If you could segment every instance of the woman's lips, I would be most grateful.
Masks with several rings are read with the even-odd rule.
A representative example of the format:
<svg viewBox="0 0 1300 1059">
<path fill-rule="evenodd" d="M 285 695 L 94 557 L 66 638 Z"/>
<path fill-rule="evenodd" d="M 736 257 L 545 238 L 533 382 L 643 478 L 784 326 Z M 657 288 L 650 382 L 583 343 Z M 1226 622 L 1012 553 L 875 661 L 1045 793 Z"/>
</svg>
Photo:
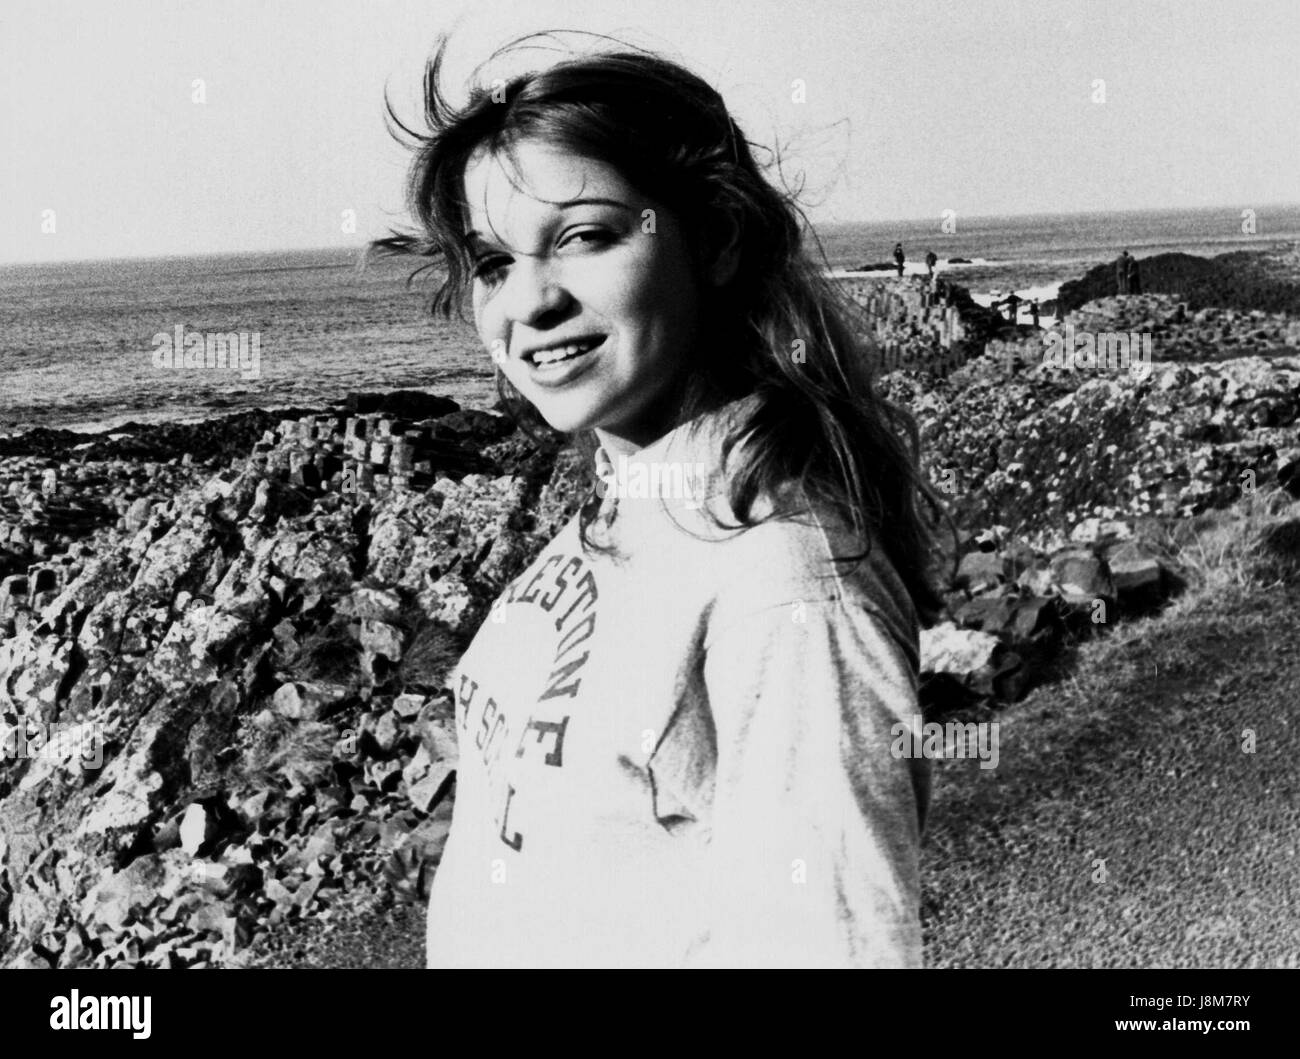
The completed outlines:
<svg viewBox="0 0 1300 1059">
<path fill-rule="evenodd" d="M 539 363 L 530 358 L 527 361 L 531 378 L 540 387 L 552 388 L 565 385 L 590 367 L 594 357 L 606 344 L 609 336 L 605 336 L 595 345 L 584 351 L 549 364 Z"/>
</svg>

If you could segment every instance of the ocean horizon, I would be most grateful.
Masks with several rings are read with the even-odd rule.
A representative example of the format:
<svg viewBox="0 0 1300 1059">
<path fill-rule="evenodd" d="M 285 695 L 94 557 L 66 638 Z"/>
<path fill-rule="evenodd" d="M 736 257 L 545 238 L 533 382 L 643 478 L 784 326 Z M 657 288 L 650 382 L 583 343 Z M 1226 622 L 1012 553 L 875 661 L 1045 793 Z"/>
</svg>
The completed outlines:
<svg viewBox="0 0 1300 1059">
<path fill-rule="evenodd" d="M 46 426 L 93 432 L 133 422 L 200 419 L 256 407 L 320 406 L 353 390 L 423 389 L 448 396 L 466 405 L 488 406 L 495 399 L 490 362 L 468 323 L 430 318 L 428 284 L 407 288 L 410 261 L 380 260 L 359 271 L 360 248 L 335 248 L 0 265 L 0 435 Z M 1254 235 L 1243 232 L 1242 209 L 1231 207 L 962 218 L 917 220 L 825 224 L 815 228 L 828 268 L 842 272 L 889 261 L 895 242 L 901 242 L 913 267 L 932 249 L 957 282 L 983 298 L 994 290 L 1043 291 L 1127 250 L 1139 258 L 1172 251 L 1207 255 L 1300 242 L 1300 204 L 1256 209 Z M 244 357 L 232 356 L 233 367 L 197 370 L 172 367 L 159 351 L 194 333 L 232 336 Z M 966 258 L 971 264 L 948 265 L 951 258 Z"/>
</svg>

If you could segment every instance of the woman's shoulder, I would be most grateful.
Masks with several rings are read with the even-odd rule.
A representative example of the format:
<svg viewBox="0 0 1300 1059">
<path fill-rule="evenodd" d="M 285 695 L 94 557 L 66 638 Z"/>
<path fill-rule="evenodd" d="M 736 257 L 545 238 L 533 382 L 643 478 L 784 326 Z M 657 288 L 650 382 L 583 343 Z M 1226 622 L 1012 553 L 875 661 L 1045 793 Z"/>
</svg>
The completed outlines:
<svg viewBox="0 0 1300 1059">
<path fill-rule="evenodd" d="M 633 555 L 650 554 L 656 571 L 668 563 L 694 582 L 692 596 L 704 595 L 718 620 L 788 604 L 834 603 L 872 611 L 904 643 L 917 637 L 916 610 L 877 533 L 854 529 L 833 504 L 813 497 L 799 480 L 763 481 L 754 477 L 752 495 L 741 497 L 748 470 L 747 427 L 761 403 L 753 394 L 693 420 L 641 451 L 610 480 L 619 484 L 615 534 Z"/>
<path fill-rule="evenodd" d="M 888 624 L 891 632 L 908 641 L 917 636 L 917 617 L 911 599 L 878 534 L 865 530 L 855 530 L 842 515 L 827 504 L 811 499 L 796 482 L 783 485 L 769 501 L 775 514 L 728 539 L 718 554 L 719 565 L 728 570 L 725 588 L 728 606 L 752 610 L 795 603 L 838 603 L 871 611 Z"/>
</svg>

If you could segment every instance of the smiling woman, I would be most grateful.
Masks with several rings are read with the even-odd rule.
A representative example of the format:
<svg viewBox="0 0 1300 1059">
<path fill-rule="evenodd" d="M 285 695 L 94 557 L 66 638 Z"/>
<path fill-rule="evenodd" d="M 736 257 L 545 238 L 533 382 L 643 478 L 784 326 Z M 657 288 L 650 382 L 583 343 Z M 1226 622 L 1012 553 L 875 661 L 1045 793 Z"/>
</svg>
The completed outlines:
<svg viewBox="0 0 1300 1059">
<path fill-rule="evenodd" d="M 468 300 L 507 405 L 525 425 L 544 421 L 594 454 L 592 497 L 501 597 L 452 676 L 461 753 L 452 832 L 432 889 L 427 936 L 429 966 L 917 966 L 920 962 L 918 850 L 928 797 L 927 761 L 891 752 L 895 725 L 917 726 L 918 627 L 936 604 L 929 578 L 938 503 L 918 473 L 915 430 L 908 416 L 877 398 L 843 301 L 802 249 L 801 215 L 791 200 L 766 181 L 718 93 L 684 68 L 648 53 L 624 50 L 575 55 L 537 72 L 473 88 L 464 107 L 451 106 L 439 86 L 444 40 L 425 75 L 427 132 L 417 133 L 409 196 L 419 229 L 381 241 L 377 249 L 423 255 L 446 267 L 433 307 L 448 314 Z"/>
</svg>

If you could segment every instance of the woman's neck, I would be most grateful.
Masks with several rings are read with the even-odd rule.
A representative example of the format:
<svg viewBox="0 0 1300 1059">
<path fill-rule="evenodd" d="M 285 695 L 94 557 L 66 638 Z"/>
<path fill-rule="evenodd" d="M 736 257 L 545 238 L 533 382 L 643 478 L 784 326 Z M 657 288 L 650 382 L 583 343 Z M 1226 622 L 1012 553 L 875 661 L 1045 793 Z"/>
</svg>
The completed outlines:
<svg viewBox="0 0 1300 1059">
<path fill-rule="evenodd" d="M 634 425 L 595 428 L 593 432 L 598 442 L 612 458 L 616 459 L 620 456 L 629 456 L 654 443 L 682 424 L 691 413 L 685 406 L 684 393 L 680 387 L 674 387 L 662 393 L 651 407 L 641 410 Z"/>
<path fill-rule="evenodd" d="M 640 443 L 635 440 L 601 428 L 597 428 L 593 432 L 600 447 L 604 449 L 611 458 L 616 459 L 620 456 L 631 456 L 658 438 L 653 438 Z"/>
<path fill-rule="evenodd" d="M 659 400 L 657 409 L 649 415 L 642 415 L 640 429 L 594 428 L 593 433 L 599 445 L 615 460 L 620 456 L 630 456 L 654 443 L 678 427 L 696 418 L 719 410 L 738 398 L 745 396 L 747 391 L 742 387 L 737 387 L 734 393 L 703 380 L 696 379 L 692 383 L 667 392 Z"/>
</svg>

